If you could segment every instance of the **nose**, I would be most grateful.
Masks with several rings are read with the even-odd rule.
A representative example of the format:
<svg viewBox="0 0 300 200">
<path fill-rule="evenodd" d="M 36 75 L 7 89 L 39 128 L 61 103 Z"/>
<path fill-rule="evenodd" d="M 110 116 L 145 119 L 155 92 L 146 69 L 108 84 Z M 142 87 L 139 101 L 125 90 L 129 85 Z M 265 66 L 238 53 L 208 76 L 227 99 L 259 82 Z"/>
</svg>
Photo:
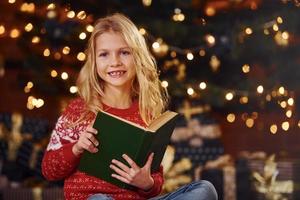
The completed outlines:
<svg viewBox="0 0 300 200">
<path fill-rule="evenodd" d="M 114 53 L 113 55 L 112 53 L 111 60 L 111 65 L 112 67 L 116 67 L 121 65 L 121 63 L 119 55 Z"/>
</svg>

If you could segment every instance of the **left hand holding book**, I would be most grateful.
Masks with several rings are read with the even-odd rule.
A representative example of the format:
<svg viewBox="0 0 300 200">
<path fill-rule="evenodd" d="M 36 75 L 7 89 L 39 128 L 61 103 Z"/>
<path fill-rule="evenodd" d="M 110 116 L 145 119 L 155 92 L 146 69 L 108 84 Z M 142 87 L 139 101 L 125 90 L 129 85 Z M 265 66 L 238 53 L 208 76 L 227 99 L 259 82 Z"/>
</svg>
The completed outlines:
<svg viewBox="0 0 300 200">
<path fill-rule="evenodd" d="M 97 140 L 95 136 L 98 132 L 96 129 L 90 126 L 80 135 L 79 139 L 74 145 L 72 149 L 73 153 L 77 156 L 81 155 L 84 151 L 85 150 L 91 152 L 89 153 L 94 153 L 98 152 L 98 150 L 97 146 L 99 145 L 99 141 Z"/>
</svg>

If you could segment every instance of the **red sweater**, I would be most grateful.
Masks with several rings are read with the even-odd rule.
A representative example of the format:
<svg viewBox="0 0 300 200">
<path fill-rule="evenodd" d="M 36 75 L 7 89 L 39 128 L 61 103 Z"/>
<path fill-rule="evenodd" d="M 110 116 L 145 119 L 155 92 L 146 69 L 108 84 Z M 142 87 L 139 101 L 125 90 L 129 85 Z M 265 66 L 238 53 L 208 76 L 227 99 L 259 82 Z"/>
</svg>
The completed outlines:
<svg viewBox="0 0 300 200">
<path fill-rule="evenodd" d="M 158 173 L 153 173 L 152 176 L 154 180 L 154 186 L 147 192 L 137 189 L 133 191 L 131 190 L 122 189 L 114 185 L 92 176 L 90 176 L 76 169 L 79 163 L 80 157 L 74 155 L 72 151 L 72 147 L 79 138 L 80 135 L 95 118 L 94 114 L 89 117 L 89 119 L 75 126 L 69 126 L 69 123 L 77 120 L 85 108 L 85 104 L 83 100 L 79 98 L 77 98 L 70 103 L 58 120 L 56 125 L 53 131 L 46 151 L 42 163 L 42 174 L 49 180 L 56 180 L 65 179 L 64 184 L 64 194 L 66 200 L 85 200 L 90 195 L 99 193 L 108 194 L 117 200 L 140 200 L 150 198 L 158 195 L 161 191 L 163 180 L 162 167 Z M 104 107 L 108 112 L 144 126 L 145 125 L 139 114 L 138 103 L 134 102 L 130 108 L 126 109 L 120 109 Z M 101 152 L 101 144 L 99 149 Z"/>
</svg>

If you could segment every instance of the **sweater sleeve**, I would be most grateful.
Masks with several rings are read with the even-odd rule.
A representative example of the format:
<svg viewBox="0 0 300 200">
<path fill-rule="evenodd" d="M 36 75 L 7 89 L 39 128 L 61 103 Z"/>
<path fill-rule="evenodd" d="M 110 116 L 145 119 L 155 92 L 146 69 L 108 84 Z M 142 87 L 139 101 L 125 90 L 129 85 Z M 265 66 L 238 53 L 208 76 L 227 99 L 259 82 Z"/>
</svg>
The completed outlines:
<svg viewBox="0 0 300 200">
<path fill-rule="evenodd" d="M 160 168 L 158 172 L 154 173 L 151 175 L 154 181 L 154 184 L 152 188 L 147 191 L 141 190 L 143 189 L 138 189 L 138 193 L 145 198 L 150 198 L 159 195 L 161 192 L 164 181 L 163 176 L 163 168 L 161 165 Z"/>
<path fill-rule="evenodd" d="M 42 172 L 45 178 L 49 180 L 58 180 L 63 179 L 71 175 L 76 169 L 80 161 L 80 157 L 73 154 L 72 149 L 73 146 L 79 138 L 81 132 L 85 130 L 89 122 L 88 120 L 78 125 L 72 125 L 72 121 L 73 122 L 77 121 L 83 109 L 83 104 L 82 100 L 73 100 L 70 104 L 59 118 L 51 135 L 49 143 L 44 155 L 42 163 Z"/>
</svg>

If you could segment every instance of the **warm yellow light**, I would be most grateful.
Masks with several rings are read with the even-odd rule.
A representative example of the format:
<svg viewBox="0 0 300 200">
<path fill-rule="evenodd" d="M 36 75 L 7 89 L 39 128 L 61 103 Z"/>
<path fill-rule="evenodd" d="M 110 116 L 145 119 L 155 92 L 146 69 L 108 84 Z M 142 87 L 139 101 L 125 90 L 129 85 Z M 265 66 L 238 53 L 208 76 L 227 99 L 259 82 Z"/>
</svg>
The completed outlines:
<svg viewBox="0 0 300 200">
<path fill-rule="evenodd" d="M 207 85 L 205 82 L 201 82 L 199 85 L 199 88 L 203 90 L 206 89 Z"/>
<path fill-rule="evenodd" d="M 252 128 L 254 125 L 254 120 L 252 118 L 248 118 L 245 123 L 246 123 L 246 125 L 248 128 Z"/>
<path fill-rule="evenodd" d="M 167 81 L 163 81 L 162 80 L 161 85 L 163 88 L 167 88 L 168 86 L 168 82 Z"/>
<path fill-rule="evenodd" d="M 300 129 L 300 119 L 298 122 L 298 126 Z"/>
<path fill-rule="evenodd" d="M 86 16 L 87 16 L 85 11 L 79 11 L 77 15 L 77 18 L 82 20 L 86 18 Z"/>
<path fill-rule="evenodd" d="M 199 55 L 203 57 L 203 55 L 204 57 L 206 53 L 205 50 L 201 49 L 199 52 Z"/>
<path fill-rule="evenodd" d="M 29 81 L 27 84 L 27 87 L 31 89 L 34 85 L 33 82 Z"/>
<path fill-rule="evenodd" d="M 251 28 L 247 27 L 245 30 L 245 33 L 248 35 L 252 34 L 253 32 Z"/>
<path fill-rule="evenodd" d="M 216 10 L 212 7 L 207 7 L 205 11 L 206 15 L 209 16 L 214 16 L 216 14 Z"/>
<path fill-rule="evenodd" d="M 283 19 L 279 16 L 278 18 L 277 16 L 277 21 L 279 24 L 283 23 Z"/>
<path fill-rule="evenodd" d="M 30 23 L 28 23 L 24 28 L 26 32 L 30 32 L 33 28 L 33 25 Z"/>
<path fill-rule="evenodd" d="M 276 24 L 273 25 L 273 30 L 276 31 L 280 30 L 279 29 L 278 25 Z"/>
<path fill-rule="evenodd" d="M 38 36 L 34 36 L 32 39 L 32 43 L 36 44 L 40 42 L 40 38 Z"/>
<path fill-rule="evenodd" d="M 277 126 L 278 125 L 274 124 L 270 126 L 270 131 L 272 134 L 276 134 L 277 130 Z"/>
<path fill-rule="evenodd" d="M 271 95 L 269 94 L 267 94 L 265 98 L 266 98 L 266 101 L 271 101 Z"/>
<path fill-rule="evenodd" d="M 228 122 L 233 123 L 235 120 L 235 115 L 232 113 L 231 113 L 227 115 L 227 120 Z"/>
<path fill-rule="evenodd" d="M 289 118 L 291 118 L 292 114 L 292 110 L 287 110 L 286 112 L 286 116 Z"/>
<path fill-rule="evenodd" d="M 85 32 L 81 32 L 83 33 L 80 33 L 79 38 L 82 40 L 86 39 L 87 36 Z"/>
<path fill-rule="evenodd" d="M 88 32 L 93 32 L 94 28 L 92 25 L 88 25 L 87 24 L 86 29 Z"/>
<path fill-rule="evenodd" d="M 262 85 L 259 85 L 257 88 L 257 92 L 261 94 L 262 92 L 263 94 L 264 89 Z"/>
<path fill-rule="evenodd" d="M 284 131 L 287 131 L 289 128 L 289 123 L 290 122 L 287 121 L 283 122 L 281 126 Z"/>
<path fill-rule="evenodd" d="M 8 0 L 9 3 L 12 4 L 16 2 L 16 0 Z"/>
<path fill-rule="evenodd" d="M 186 16 L 182 13 L 180 13 L 179 15 L 178 13 L 177 19 L 178 17 L 178 21 L 184 21 L 185 17 Z"/>
<path fill-rule="evenodd" d="M 85 53 L 81 52 L 80 51 L 77 55 L 77 59 L 80 61 L 84 61 L 86 58 L 86 57 Z"/>
<path fill-rule="evenodd" d="M 287 105 L 286 101 L 282 101 L 281 103 L 280 101 L 280 105 L 282 108 L 286 108 L 287 106 Z"/>
<path fill-rule="evenodd" d="M 193 60 L 194 56 L 193 54 L 189 52 L 189 54 L 188 52 L 186 56 L 188 60 Z"/>
<path fill-rule="evenodd" d="M 70 11 L 67 13 L 67 17 L 70 18 L 74 18 L 75 16 L 75 12 L 74 11 Z"/>
<path fill-rule="evenodd" d="M 286 31 L 285 30 L 282 34 L 282 38 L 286 40 L 290 39 L 289 38 L 289 33 Z"/>
<path fill-rule="evenodd" d="M 152 45 L 153 50 L 154 49 L 158 49 L 160 46 L 159 42 L 154 42 Z"/>
<path fill-rule="evenodd" d="M 20 36 L 20 31 L 17 29 L 15 28 L 11 30 L 10 35 L 11 38 L 16 38 Z"/>
<path fill-rule="evenodd" d="M 43 52 L 43 55 L 46 57 L 50 56 L 50 51 L 47 47 Z"/>
<path fill-rule="evenodd" d="M 54 77 L 52 78 L 57 77 L 58 74 L 56 70 L 51 70 L 51 74 L 50 72 L 51 77 Z"/>
<path fill-rule="evenodd" d="M 61 54 L 59 52 L 55 52 L 54 57 L 56 60 L 62 59 L 60 58 L 62 57 Z"/>
<path fill-rule="evenodd" d="M 5 27 L 2 25 L 0 25 L 0 35 L 4 34 L 5 32 Z"/>
<path fill-rule="evenodd" d="M 225 99 L 229 101 L 233 99 L 234 96 L 232 92 L 228 92 L 225 96 Z"/>
<path fill-rule="evenodd" d="M 170 55 L 173 59 L 174 58 L 177 56 L 177 53 L 174 51 L 171 51 Z"/>
<path fill-rule="evenodd" d="M 269 35 L 270 33 L 268 29 L 264 29 L 264 33 L 265 35 Z"/>
<path fill-rule="evenodd" d="M 288 105 L 292 106 L 294 103 L 294 99 L 293 98 L 289 98 L 287 102 L 288 104 Z"/>
<path fill-rule="evenodd" d="M 281 86 L 278 90 L 279 94 L 284 95 L 285 91 L 285 88 Z"/>
<path fill-rule="evenodd" d="M 66 46 L 65 46 L 62 51 L 62 53 L 66 55 L 70 53 L 70 47 Z"/>
<path fill-rule="evenodd" d="M 54 18 L 58 15 L 57 14 L 55 10 L 51 10 L 47 12 L 47 16 L 49 19 L 53 19 Z"/>
<path fill-rule="evenodd" d="M 215 37 L 214 36 L 209 34 L 210 35 L 206 35 L 205 38 L 209 45 L 211 46 L 215 44 Z"/>
<path fill-rule="evenodd" d="M 47 7 L 47 10 L 52 10 L 56 8 L 56 5 L 54 3 L 50 3 Z"/>
<path fill-rule="evenodd" d="M 146 30 L 144 28 L 140 28 L 139 30 L 140 34 L 145 35 L 146 34 Z"/>
<path fill-rule="evenodd" d="M 193 95 L 194 93 L 194 89 L 192 88 L 188 88 L 187 91 L 188 96 L 189 95 Z"/>
<path fill-rule="evenodd" d="M 152 0 L 142 0 L 143 5 L 146 6 L 151 6 L 152 2 Z"/>
<path fill-rule="evenodd" d="M 75 86 L 71 86 L 69 90 L 71 94 L 72 93 L 73 94 L 77 92 L 78 90 L 79 89 Z"/>
<path fill-rule="evenodd" d="M 44 104 L 44 100 L 42 99 L 37 99 L 36 103 L 35 104 L 36 107 L 39 108 L 43 106 Z"/>
<path fill-rule="evenodd" d="M 242 67 L 242 71 L 245 73 L 249 73 L 250 71 L 250 66 L 248 64 L 244 64 Z"/>
<path fill-rule="evenodd" d="M 239 99 L 239 100 L 241 104 L 245 104 L 248 103 L 248 97 L 246 96 L 244 96 Z"/>
<path fill-rule="evenodd" d="M 29 89 L 26 85 L 24 88 L 24 92 L 27 93 L 31 92 L 30 91 L 30 87 Z"/>
<path fill-rule="evenodd" d="M 68 77 L 68 73 L 64 72 L 61 74 L 61 78 L 64 80 L 67 80 L 69 76 Z"/>
</svg>

